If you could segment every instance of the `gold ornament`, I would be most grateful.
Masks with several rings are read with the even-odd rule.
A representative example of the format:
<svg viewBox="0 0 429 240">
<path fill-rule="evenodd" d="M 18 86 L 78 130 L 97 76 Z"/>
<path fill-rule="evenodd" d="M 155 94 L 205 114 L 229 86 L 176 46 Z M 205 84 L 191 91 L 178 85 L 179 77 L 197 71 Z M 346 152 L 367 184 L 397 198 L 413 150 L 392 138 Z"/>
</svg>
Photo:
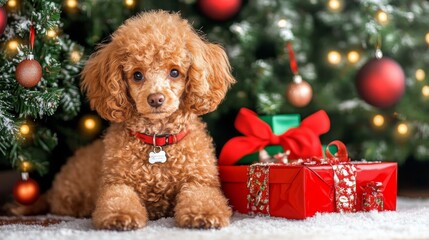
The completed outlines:
<svg viewBox="0 0 429 240">
<path fill-rule="evenodd" d="M 28 57 L 17 65 L 15 74 L 16 78 L 16 79 L 20 84 L 21 85 L 26 88 L 31 88 L 37 85 L 40 81 L 42 77 L 42 68 L 40 64 L 37 60 L 35 60 L 33 55 L 30 54 Z"/>
<path fill-rule="evenodd" d="M 294 78 L 293 82 L 288 85 L 286 91 L 286 97 L 291 104 L 296 107 L 303 107 L 307 105 L 308 105 L 312 98 L 313 93 L 311 85 L 308 82 L 304 81 L 300 75 L 295 75 Z"/>
</svg>

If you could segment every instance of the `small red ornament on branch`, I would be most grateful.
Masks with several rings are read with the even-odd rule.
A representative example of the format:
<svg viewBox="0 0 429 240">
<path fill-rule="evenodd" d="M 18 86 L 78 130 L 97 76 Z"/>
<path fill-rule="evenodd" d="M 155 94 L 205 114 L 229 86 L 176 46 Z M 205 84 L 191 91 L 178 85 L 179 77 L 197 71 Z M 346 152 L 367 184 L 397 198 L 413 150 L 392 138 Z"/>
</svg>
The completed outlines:
<svg viewBox="0 0 429 240">
<path fill-rule="evenodd" d="M 39 186 L 37 182 L 30 178 L 28 172 L 22 172 L 21 175 L 22 179 L 16 182 L 14 186 L 13 191 L 14 197 L 17 202 L 24 205 L 29 205 L 33 203 L 38 199 L 39 195 Z"/>
<path fill-rule="evenodd" d="M 307 82 L 303 80 L 301 76 L 298 72 L 298 66 L 295 57 L 295 55 L 290 42 L 287 45 L 290 61 L 290 67 L 294 75 L 293 82 L 288 85 L 286 89 L 286 97 L 291 104 L 296 107 L 303 107 L 309 104 L 312 98 L 313 93 L 311 85 Z"/>
<path fill-rule="evenodd" d="M 26 88 L 30 88 L 36 86 L 40 81 L 42 77 L 42 68 L 39 62 L 34 59 L 34 55 L 32 53 L 34 46 L 35 34 L 35 30 L 32 24 L 30 27 L 30 34 L 29 38 L 30 46 L 31 53 L 27 57 L 26 59 L 21 62 L 17 65 L 15 75 L 17 80 L 22 86 Z"/>
<path fill-rule="evenodd" d="M 0 37 L 3 34 L 5 29 L 7 25 L 7 14 L 6 10 L 2 7 L 0 7 Z"/>
</svg>

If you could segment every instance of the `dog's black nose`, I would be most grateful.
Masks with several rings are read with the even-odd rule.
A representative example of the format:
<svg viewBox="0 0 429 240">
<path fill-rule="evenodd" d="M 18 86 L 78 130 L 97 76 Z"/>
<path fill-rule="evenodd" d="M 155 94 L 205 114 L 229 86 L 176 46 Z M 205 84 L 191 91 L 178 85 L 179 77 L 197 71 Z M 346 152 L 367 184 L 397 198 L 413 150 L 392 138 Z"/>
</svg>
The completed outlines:
<svg viewBox="0 0 429 240">
<path fill-rule="evenodd" d="M 159 93 L 154 93 L 156 94 L 150 94 L 147 99 L 147 103 L 148 102 L 150 106 L 155 107 L 159 107 L 163 104 L 165 100 L 165 96 L 163 94 Z"/>
</svg>

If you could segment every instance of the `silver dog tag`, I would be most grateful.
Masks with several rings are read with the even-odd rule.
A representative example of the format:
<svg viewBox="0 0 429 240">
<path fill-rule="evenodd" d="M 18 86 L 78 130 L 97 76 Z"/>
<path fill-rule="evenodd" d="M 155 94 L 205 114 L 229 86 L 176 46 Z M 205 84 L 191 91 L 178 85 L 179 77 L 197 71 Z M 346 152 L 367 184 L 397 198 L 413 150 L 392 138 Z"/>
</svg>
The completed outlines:
<svg viewBox="0 0 429 240">
<path fill-rule="evenodd" d="M 167 159 L 166 157 L 166 153 L 163 151 L 161 146 L 155 146 L 152 152 L 149 153 L 149 163 L 153 164 L 158 163 L 165 163 Z"/>
</svg>

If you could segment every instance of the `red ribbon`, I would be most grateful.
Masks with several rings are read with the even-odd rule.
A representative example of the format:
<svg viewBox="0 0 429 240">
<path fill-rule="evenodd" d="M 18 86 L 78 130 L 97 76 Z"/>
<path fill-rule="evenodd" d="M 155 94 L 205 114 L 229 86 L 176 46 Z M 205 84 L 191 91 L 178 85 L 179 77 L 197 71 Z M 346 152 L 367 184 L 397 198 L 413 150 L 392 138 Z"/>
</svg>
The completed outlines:
<svg viewBox="0 0 429 240">
<path fill-rule="evenodd" d="M 336 164 L 349 162 L 350 160 L 348 156 L 348 154 L 347 149 L 343 142 L 342 142 L 338 140 L 333 140 L 335 141 L 330 142 L 327 147 L 325 152 L 326 156 L 328 162 L 327 163 L 331 165 Z M 334 156 L 332 153 L 331 154 L 329 147 L 332 145 L 336 145 L 337 149 L 337 151 Z"/>
<path fill-rule="evenodd" d="M 292 72 L 296 75 L 298 74 L 298 67 L 295 56 L 294 51 L 293 51 L 291 42 L 288 42 L 287 45 L 290 61 L 290 67 Z"/>
<path fill-rule="evenodd" d="M 326 158 L 313 156 L 314 157 L 308 158 L 301 158 L 290 161 L 289 163 L 293 165 L 324 165 L 322 164 L 334 165 L 342 163 L 346 163 L 350 162 L 350 157 L 349 159 L 347 149 L 346 147 L 343 142 L 342 142 L 338 140 L 333 140 L 335 141 L 330 142 L 326 148 L 325 152 L 326 156 Z M 337 152 L 334 154 L 331 153 L 329 147 L 333 145 L 337 146 Z"/>
<path fill-rule="evenodd" d="M 35 30 L 33 25 L 31 23 L 30 27 L 29 40 L 30 46 L 30 50 L 32 51 L 34 47 L 35 35 Z"/>
<path fill-rule="evenodd" d="M 318 157 L 322 157 L 322 148 L 319 136 L 329 130 L 330 126 L 329 118 L 325 111 L 321 110 L 311 115 L 304 119 L 299 127 L 292 128 L 280 135 L 275 135 L 268 124 L 258 118 L 257 114 L 249 109 L 245 108 L 241 108 L 235 121 L 235 128 L 246 136 L 234 137 L 225 144 L 220 154 L 219 161 L 219 165 L 232 165 L 246 155 L 260 150 L 269 145 L 281 145 L 285 151 L 290 150 L 289 159 L 307 158 Z"/>
</svg>

